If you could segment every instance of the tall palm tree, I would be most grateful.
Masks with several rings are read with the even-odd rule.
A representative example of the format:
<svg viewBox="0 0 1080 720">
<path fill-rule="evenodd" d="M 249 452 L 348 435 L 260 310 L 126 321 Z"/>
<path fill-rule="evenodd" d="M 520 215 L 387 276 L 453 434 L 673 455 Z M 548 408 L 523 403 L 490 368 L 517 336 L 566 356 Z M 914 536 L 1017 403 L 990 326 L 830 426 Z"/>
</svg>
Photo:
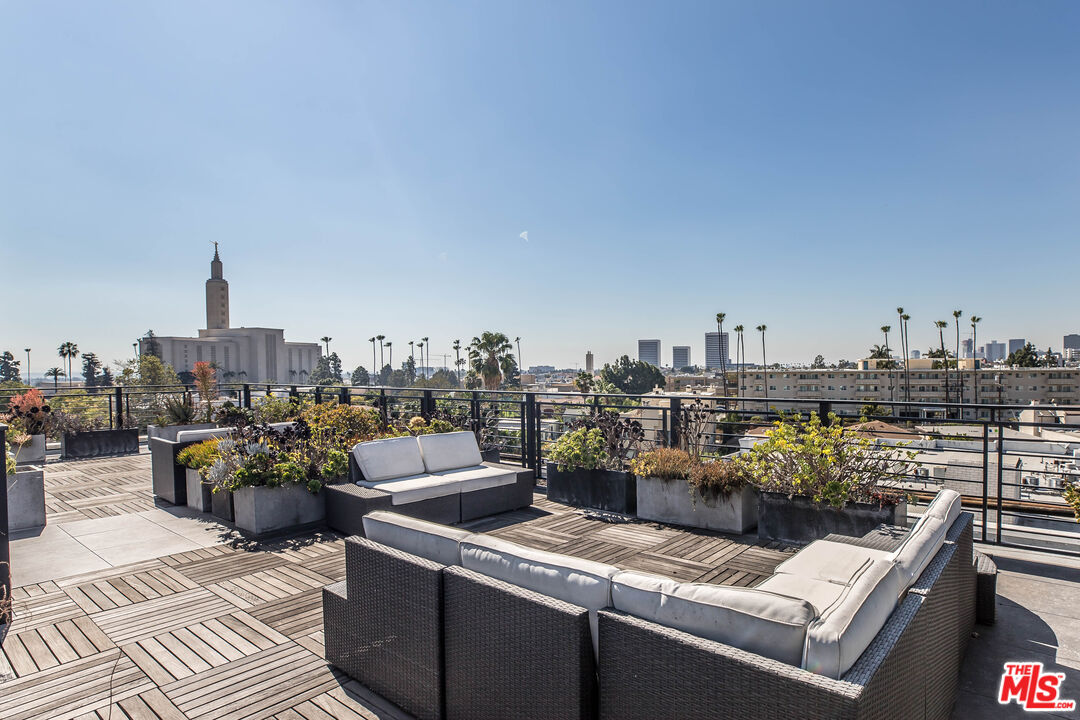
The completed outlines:
<svg viewBox="0 0 1080 720">
<path fill-rule="evenodd" d="M 376 338 L 379 342 L 380 346 L 380 351 L 379 355 L 380 363 L 379 362 L 380 371 L 381 373 L 381 368 L 384 367 L 384 362 L 383 364 L 384 356 L 383 348 L 384 348 L 383 342 L 386 336 L 381 334 L 376 336 Z"/>
<path fill-rule="evenodd" d="M 423 362 L 424 358 L 421 358 L 423 366 L 430 368 L 430 344 L 429 337 L 426 336 L 421 338 L 422 341 L 427 349 L 427 363 Z"/>
<path fill-rule="evenodd" d="M 979 374 L 977 357 L 977 331 L 976 327 L 982 318 L 977 316 L 971 315 L 970 322 L 972 330 L 972 348 L 973 360 L 974 398 L 973 402 L 978 405 L 978 396 Z"/>
<path fill-rule="evenodd" d="M 516 336 L 514 341 L 517 347 L 517 356 L 516 361 L 518 368 L 519 373 L 524 371 L 524 369 L 521 360 L 521 356 L 520 343 L 521 339 L 520 336 Z"/>
<path fill-rule="evenodd" d="M 54 392 L 58 391 L 57 390 L 57 381 L 60 376 L 66 376 L 65 372 L 62 368 L 56 367 L 52 367 L 47 370 L 44 374 L 45 377 L 49 377 L 53 378 L 54 382 Z"/>
<path fill-rule="evenodd" d="M 326 347 L 326 355 L 329 356 L 329 342 L 333 339 L 329 336 L 323 336 L 320 340 L 325 343 Z"/>
<path fill-rule="evenodd" d="M 764 373 L 764 384 L 765 398 L 768 399 L 768 375 L 766 357 L 766 345 L 765 334 L 768 327 L 764 324 L 760 324 L 755 329 L 761 333 L 762 345 L 762 362 Z"/>
<path fill-rule="evenodd" d="M 883 333 L 885 342 L 884 346 L 889 363 L 888 369 L 889 373 L 890 389 L 890 393 L 891 399 L 895 400 L 895 393 L 893 383 L 892 360 L 889 344 L 888 336 L 892 326 L 884 325 L 880 329 Z"/>
<path fill-rule="evenodd" d="M 460 385 L 461 379 L 461 367 L 462 361 L 460 355 L 461 347 L 461 343 L 460 339 L 455 339 L 452 347 L 455 352 L 456 358 L 455 364 L 457 381 Z"/>
<path fill-rule="evenodd" d="M 420 352 L 421 357 L 421 361 L 420 366 L 424 368 L 424 351 L 425 343 L 422 341 L 417 342 L 417 346 Z"/>
<path fill-rule="evenodd" d="M 474 337 L 470 346 L 469 355 L 472 367 L 482 378 L 486 389 L 491 390 L 497 390 L 501 382 L 504 371 L 509 369 L 509 359 L 513 346 L 507 336 L 500 332 L 491 332 L 485 331 L 478 337 Z"/>
<path fill-rule="evenodd" d="M 902 350 L 904 357 L 905 393 L 905 401 L 910 402 L 911 398 L 910 387 L 910 374 L 909 359 L 910 355 L 909 346 L 908 321 L 910 320 L 910 315 L 904 313 L 903 307 L 898 307 L 897 310 L 900 323 L 900 328 L 902 344 Z"/>
<path fill-rule="evenodd" d="M 718 329 L 718 351 L 720 356 L 723 380 L 723 392 L 725 399 L 728 394 L 728 385 L 726 373 L 726 352 L 724 352 L 722 327 L 723 323 L 726 318 L 726 313 L 721 312 L 716 314 L 716 321 Z"/>
<path fill-rule="evenodd" d="M 376 358 L 375 345 L 377 338 L 372 336 L 368 341 L 372 343 L 373 351 L 373 367 L 377 366 L 376 365 Z M 378 372 L 374 372 L 369 376 L 370 384 L 374 384 L 377 373 Z"/>
<path fill-rule="evenodd" d="M 392 341 L 388 341 L 384 344 L 389 353 L 390 363 L 391 371 L 393 369 L 392 356 Z"/>
<path fill-rule="evenodd" d="M 415 371 L 414 342 L 415 341 L 409 341 L 410 351 L 410 357 L 413 361 L 414 371 Z"/>
<path fill-rule="evenodd" d="M 67 375 L 69 382 L 69 387 L 71 387 L 72 381 L 72 359 L 78 356 L 79 352 L 77 344 L 70 341 L 68 341 L 61 344 L 58 348 L 58 353 L 61 358 L 67 361 L 68 370 Z"/>
<path fill-rule="evenodd" d="M 961 370 L 959 361 L 960 357 L 960 349 L 959 320 L 962 316 L 962 310 L 954 310 L 953 314 L 955 326 L 956 344 L 955 343 L 957 370 L 957 384 L 958 388 L 957 395 L 961 404 L 963 403 L 963 375 Z"/>
<path fill-rule="evenodd" d="M 942 358 L 945 370 L 945 402 L 948 403 L 950 395 L 948 357 L 945 348 L 943 336 L 943 331 L 948 322 L 939 320 L 934 322 L 935 327 L 939 330 L 939 335 L 940 347 L 942 354 Z M 946 411 L 946 416 L 949 414 Z"/>
<path fill-rule="evenodd" d="M 737 367 L 737 390 L 736 397 L 742 397 L 742 383 L 743 366 L 745 363 L 745 354 L 742 350 L 744 326 L 741 323 L 733 328 L 737 335 L 736 355 Z"/>
</svg>

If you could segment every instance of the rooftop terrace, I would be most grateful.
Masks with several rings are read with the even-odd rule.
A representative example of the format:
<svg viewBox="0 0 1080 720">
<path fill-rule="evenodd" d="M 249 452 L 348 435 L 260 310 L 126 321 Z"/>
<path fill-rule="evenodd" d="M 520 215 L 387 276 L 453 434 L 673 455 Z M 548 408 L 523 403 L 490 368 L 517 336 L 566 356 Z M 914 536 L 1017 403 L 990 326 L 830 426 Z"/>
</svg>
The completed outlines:
<svg viewBox="0 0 1080 720">
<path fill-rule="evenodd" d="M 11 544 L 16 619 L 6 630 L 0 657 L 0 718 L 305 718 L 397 718 L 406 716 L 327 664 L 323 658 L 321 587 L 344 578 L 344 544 L 341 536 L 321 530 L 263 543 L 246 540 L 229 526 L 154 500 L 151 494 L 149 455 L 46 465 L 48 524 L 43 530 L 17 533 Z M 1004 661 L 1035 660 L 1066 674 L 1062 698 L 1080 698 L 1080 560 L 1055 554 L 980 545 L 999 565 L 997 624 L 977 627 L 964 662 L 953 718 L 1023 716 L 1018 706 L 1000 707 L 994 699 Z M 701 582 L 749 586 L 762 582 L 795 548 L 744 537 L 674 528 L 643 521 L 611 522 L 536 495 L 533 507 L 475 521 L 467 526 L 527 545 Z"/>
</svg>

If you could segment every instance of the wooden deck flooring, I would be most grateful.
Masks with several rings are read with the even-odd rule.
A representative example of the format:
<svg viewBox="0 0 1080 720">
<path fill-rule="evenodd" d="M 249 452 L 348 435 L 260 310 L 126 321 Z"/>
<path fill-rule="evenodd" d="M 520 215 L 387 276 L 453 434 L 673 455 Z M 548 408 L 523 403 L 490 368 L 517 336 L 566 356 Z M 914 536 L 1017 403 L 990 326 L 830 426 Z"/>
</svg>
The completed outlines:
<svg viewBox="0 0 1080 720">
<path fill-rule="evenodd" d="M 405 717 L 323 660 L 321 587 L 344 578 L 344 539 L 330 532 L 315 532 L 275 542 L 240 542 L 195 550 L 100 572 L 16 588 L 13 594 L 16 619 L 6 631 L 0 654 L 0 718 L 7 720 L 55 719 L 138 720 L 200 718 L 307 720 Z M 470 523 L 467 527 L 532 546 L 688 580 L 748 586 L 762 581 L 794 549 L 759 543 L 754 539 L 678 529 L 645 522 L 613 523 L 591 517 L 537 495 L 533 507 Z M 139 511 L 154 504 L 149 495 L 149 463 L 139 457 L 48 466 L 46 481 L 52 505 L 50 522 L 77 512 L 90 517 Z"/>
</svg>

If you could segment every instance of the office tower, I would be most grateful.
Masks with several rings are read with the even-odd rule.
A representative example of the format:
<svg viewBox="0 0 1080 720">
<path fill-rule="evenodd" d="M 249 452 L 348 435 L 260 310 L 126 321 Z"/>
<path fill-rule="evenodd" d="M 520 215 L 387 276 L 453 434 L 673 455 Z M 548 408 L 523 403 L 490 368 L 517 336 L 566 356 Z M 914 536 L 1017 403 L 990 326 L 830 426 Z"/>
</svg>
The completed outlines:
<svg viewBox="0 0 1080 720">
<path fill-rule="evenodd" d="M 660 367 L 661 343 L 660 339 L 642 339 L 638 341 L 638 360 Z"/>
<path fill-rule="evenodd" d="M 594 356 L 591 350 L 587 352 L 585 358 L 585 370 L 590 374 L 594 372 Z"/>
<path fill-rule="evenodd" d="M 680 369 L 691 365 L 691 350 L 690 346 L 673 346 L 672 351 L 672 366 L 676 369 Z"/>
<path fill-rule="evenodd" d="M 728 340 L 728 333 L 726 332 L 721 335 L 716 332 L 707 332 L 705 335 L 705 367 L 711 369 L 722 369 L 721 358 L 724 358 L 727 367 L 731 367 L 732 363 L 730 358 Z"/>
<path fill-rule="evenodd" d="M 1026 344 L 1026 339 L 1022 338 L 1016 339 L 1010 339 L 1008 342 L 1008 353 L 1009 355 L 1022 349 Z"/>
<path fill-rule="evenodd" d="M 989 362 L 994 362 L 1004 360 L 1006 356 L 1005 348 L 1006 348 L 1005 344 L 997 341 L 991 341 L 985 344 L 985 359 Z"/>
</svg>

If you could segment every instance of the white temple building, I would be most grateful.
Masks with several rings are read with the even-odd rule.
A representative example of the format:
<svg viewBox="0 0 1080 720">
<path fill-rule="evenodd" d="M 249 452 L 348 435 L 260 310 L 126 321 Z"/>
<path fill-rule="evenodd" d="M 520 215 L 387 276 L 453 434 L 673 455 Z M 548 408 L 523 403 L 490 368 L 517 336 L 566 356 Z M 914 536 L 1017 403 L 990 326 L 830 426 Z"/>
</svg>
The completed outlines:
<svg viewBox="0 0 1080 720">
<path fill-rule="evenodd" d="M 211 276 L 206 282 L 206 328 L 198 330 L 198 337 L 160 336 L 140 338 L 140 352 L 149 352 L 152 343 L 156 343 L 159 356 L 179 373 L 192 370 L 196 362 L 203 361 L 214 363 L 220 380 L 246 382 L 303 383 L 314 369 L 322 354 L 322 346 L 318 343 L 285 342 L 283 329 L 256 327 L 230 328 L 228 282 L 224 279 L 222 264 L 215 242 L 215 252 L 211 265 Z"/>
</svg>

